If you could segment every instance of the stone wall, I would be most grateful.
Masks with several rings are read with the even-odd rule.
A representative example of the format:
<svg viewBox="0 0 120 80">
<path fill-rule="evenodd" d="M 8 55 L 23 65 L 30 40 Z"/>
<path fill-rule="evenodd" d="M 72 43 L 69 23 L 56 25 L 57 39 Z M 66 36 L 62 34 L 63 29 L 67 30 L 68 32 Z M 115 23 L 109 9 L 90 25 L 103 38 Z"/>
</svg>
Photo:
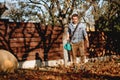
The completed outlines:
<svg viewBox="0 0 120 80">
<path fill-rule="evenodd" d="M 63 32 L 62 28 L 58 27 L 59 26 L 54 27 L 50 26 L 42 26 L 38 23 L 24 23 L 20 22 L 22 23 L 7 22 L 1 21 L 0 24 L 0 48 L 5 49 L 10 51 L 17 56 L 19 60 L 32 60 L 38 58 L 43 60 L 44 57 L 45 56 L 43 55 L 48 53 L 48 59 L 52 59 L 63 58 L 63 53 L 62 36 L 62 32 Z"/>
<path fill-rule="evenodd" d="M 10 22 L 7 20 L 0 20 L 0 49 L 5 49 L 13 53 L 18 59 L 19 60 L 33 60 L 38 59 L 42 60 L 49 59 L 47 60 L 63 59 L 63 46 L 62 42 L 63 28 L 62 28 L 58 26 L 44 26 L 39 23 L 24 23 L 22 22 L 18 23 Z M 89 39 L 90 45 L 91 46 L 87 49 L 86 47 L 86 55 L 88 55 L 88 57 L 94 57 L 108 55 L 116 54 L 120 54 L 120 41 L 119 39 L 120 35 L 116 35 L 120 33 L 118 32 L 88 32 Z"/>
</svg>

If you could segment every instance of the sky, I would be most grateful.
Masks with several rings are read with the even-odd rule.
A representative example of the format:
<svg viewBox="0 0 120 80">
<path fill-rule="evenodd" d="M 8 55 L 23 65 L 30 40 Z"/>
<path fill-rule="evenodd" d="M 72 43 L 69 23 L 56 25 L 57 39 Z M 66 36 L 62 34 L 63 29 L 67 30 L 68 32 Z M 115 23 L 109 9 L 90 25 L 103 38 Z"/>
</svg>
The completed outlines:
<svg viewBox="0 0 120 80">
<path fill-rule="evenodd" d="M 0 0 L 0 2 L 4 2 L 4 0 Z"/>
<path fill-rule="evenodd" d="M 8 2 L 9 1 L 9 2 L 13 1 L 17 1 L 18 0 L 0 0 L 0 2 L 4 2 L 4 1 Z"/>
</svg>

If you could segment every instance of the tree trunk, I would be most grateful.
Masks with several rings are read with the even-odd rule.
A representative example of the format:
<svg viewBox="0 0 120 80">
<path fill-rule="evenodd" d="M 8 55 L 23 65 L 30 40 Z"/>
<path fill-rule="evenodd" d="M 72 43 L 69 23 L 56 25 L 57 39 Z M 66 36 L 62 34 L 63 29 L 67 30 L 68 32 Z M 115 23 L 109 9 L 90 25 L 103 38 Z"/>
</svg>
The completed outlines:
<svg viewBox="0 0 120 80">
<path fill-rule="evenodd" d="M 63 49 L 64 61 L 65 68 L 67 65 L 69 60 L 69 56 L 68 51 L 64 49 L 64 46 L 67 42 L 68 35 L 67 34 L 68 27 L 64 27 L 63 40 Z"/>
</svg>

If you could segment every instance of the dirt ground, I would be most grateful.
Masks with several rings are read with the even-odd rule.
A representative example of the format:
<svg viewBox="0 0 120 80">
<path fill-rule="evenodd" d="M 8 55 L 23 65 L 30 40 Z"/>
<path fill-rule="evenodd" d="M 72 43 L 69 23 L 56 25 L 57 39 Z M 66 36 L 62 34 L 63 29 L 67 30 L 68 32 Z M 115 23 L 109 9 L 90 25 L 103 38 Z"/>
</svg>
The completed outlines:
<svg viewBox="0 0 120 80">
<path fill-rule="evenodd" d="M 44 67 L 32 69 L 18 69 L 15 73 L 11 73 L 7 74 L 0 73 L 0 80 L 120 80 L 120 59 L 116 59 L 118 60 L 103 61 L 99 62 L 101 61 L 88 62 L 83 65 L 78 64 L 76 67 L 70 66 L 65 68 L 65 67 L 61 65 L 58 67 Z"/>
</svg>

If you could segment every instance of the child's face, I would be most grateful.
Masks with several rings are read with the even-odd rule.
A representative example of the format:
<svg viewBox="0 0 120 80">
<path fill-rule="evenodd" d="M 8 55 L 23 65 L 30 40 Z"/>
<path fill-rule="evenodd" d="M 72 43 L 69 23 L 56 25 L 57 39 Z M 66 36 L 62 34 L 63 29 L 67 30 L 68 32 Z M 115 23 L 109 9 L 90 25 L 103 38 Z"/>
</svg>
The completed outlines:
<svg viewBox="0 0 120 80">
<path fill-rule="evenodd" d="M 72 17 L 72 22 L 75 24 L 79 23 L 78 22 L 78 17 L 76 16 L 77 17 Z"/>
</svg>

